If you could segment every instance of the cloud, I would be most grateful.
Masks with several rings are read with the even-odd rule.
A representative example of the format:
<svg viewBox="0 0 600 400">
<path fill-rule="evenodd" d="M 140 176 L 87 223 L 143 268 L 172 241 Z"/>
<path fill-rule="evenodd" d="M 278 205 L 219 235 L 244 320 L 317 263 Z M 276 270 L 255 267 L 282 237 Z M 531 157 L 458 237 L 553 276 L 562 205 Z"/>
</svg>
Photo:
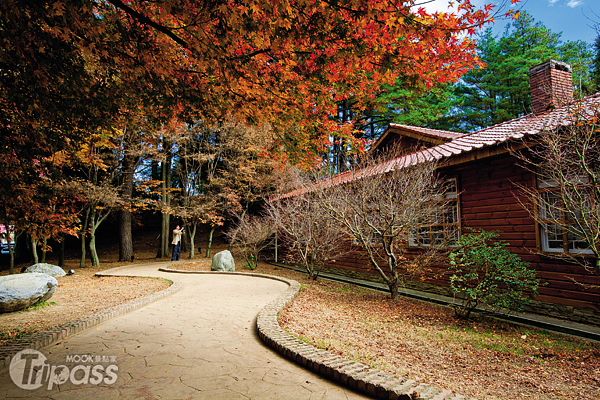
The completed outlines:
<svg viewBox="0 0 600 400">
<path fill-rule="evenodd" d="M 549 6 L 552 6 L 556 4 L 559 0 L 548 0 Z"/>
<path fill-rule="evenodd" d="M 567 4 L 568 7 L 574 8 L 582 4 L 583 4 L 583 2 L 578 0 L 569 0 Z"/>
</svg>

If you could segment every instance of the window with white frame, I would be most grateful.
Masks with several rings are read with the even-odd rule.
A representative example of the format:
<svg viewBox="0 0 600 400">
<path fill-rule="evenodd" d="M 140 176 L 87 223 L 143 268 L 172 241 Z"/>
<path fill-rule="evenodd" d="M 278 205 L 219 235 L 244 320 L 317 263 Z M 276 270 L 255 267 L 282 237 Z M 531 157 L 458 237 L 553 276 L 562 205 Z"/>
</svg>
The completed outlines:
<svg viewBox="0 0 600 400">
<path fill-rule="evenodd" d="M 447 179 L 444 183 L 444 196 L 438 201 L 442 206 L 428 224 L 416 227 L 411 230 L 409 237 L 409 246 L 422 246 L 426 247 L 437 246 L 451 247 L 456 246 L 460 236 L 460 227 L 459 200 L 457 182 L 455 178 Z"/>
<path fill-rule="evenodd" d="M 584 218 L 580 210 L 572 209 L 565 202 L 561 195 L 561 191 L 558 183 L 554 180 L 538 175 L 536 179 L 537 187 L 539 194 L 538 211 L 540 239 L 540 247 L 542 251 L 551 252 L 592 253 L 586 240 L 584 231 L 585 227 Z M 587 177 L 577 177 L 584 186 L 587 182 Z M 586 193 L 583 189 L 579 193 Z"/>
</svg>

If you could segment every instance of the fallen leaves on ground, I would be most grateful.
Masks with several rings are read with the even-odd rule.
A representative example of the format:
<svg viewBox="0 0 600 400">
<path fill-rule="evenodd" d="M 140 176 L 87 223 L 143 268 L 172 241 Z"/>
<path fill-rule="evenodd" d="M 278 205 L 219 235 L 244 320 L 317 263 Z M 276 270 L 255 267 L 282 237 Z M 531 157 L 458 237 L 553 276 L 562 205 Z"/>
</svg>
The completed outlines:
<svg viewBox="0 0 600 400">
<path fill-rule="evenodd" d="M 291 333 L 316 346 L 396 375 L 428 383 L 479 399 L 600 399 L 600 344 L 550 333 L 533 328 L 515 325 L 485 317 L 466 322 L 455 319 L 451 309 L 404 298 L 393 300 L 385 294 L 325 280 L 311 281 L 303 274 L 285 268 L 259 263 L 258 269 L 251 271 L 238 267 L 238 271 L 261 273 L 281 276 L 299 281 L 303 289 L 294 301 L 280 316 L 280 324 Z M 18 334 L 17 329 L 44 329 L 62 324 L 109 307 L 164 288 L 169 284 L 163 280 L 132 278 L 96 278 L 92 276 L 97 271 L 90 268 L 78 270 L 76 276 L 59 278 L 59 289 L 50 300 L 57 304 L 36 310 L 0 315 L 0 331 Z M 176 264 L 175 269 L 210 271 L 210 259 Z"/>
<path fill-rule="evenodd" d="M 479 399 L 600 399 L 600 344 L 557 334 L 534 328 L 512 324 L 481 316 L 469 322 L 456 319 L 452 309 L 405 298 L 393 300 L 386 294 L 344 284 L 323 280 L 311 281 L 303 274 L 288 269 L 261 263 L 255 272 L 282 276 L 299 281 L 302 285 L 302 290 L 295 300 L 280 316 L 280 325 L 294 335 L 318 347 L 393 374 L 428 383 Z M 178 265 L 176 269 L 197 270 L 210 270 L 210 263 Z"/>
<path fill-rule="evenodd" d="M 78 269 L 75 275 L 57 278 L 58 284 L 54 294 L 48 301 L 50 305 L 37 309 L 31 309 L 10 313 L 0 314 L 0 346 L 6 345 L 10 340 L 67 323 L 103 310 L 167 288 L 171 283 L 165 280 L 159 279 L 119 277 L 97 277 L 93 275 L 103 269 L 97 268 Z"/>
</svg>

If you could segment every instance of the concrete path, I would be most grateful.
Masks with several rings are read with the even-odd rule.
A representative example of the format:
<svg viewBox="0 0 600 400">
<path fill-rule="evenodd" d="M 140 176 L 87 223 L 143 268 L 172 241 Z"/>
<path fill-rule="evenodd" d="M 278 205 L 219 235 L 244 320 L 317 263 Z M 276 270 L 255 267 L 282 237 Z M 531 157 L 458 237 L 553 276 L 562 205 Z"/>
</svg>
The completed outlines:
<svg viewBox="0 0 600 400">
<path fill-rule="evenodd" d="M 50 379 L 45 380 L 37 390 L 20 389 L 11 379 L 9 368 L 0 367 L 0 398 L 95 399 L 224 399 L 363 399 L 367 397 L 336 385 L 284 359 L 264 345 L 256 335 L 255 320 L 258 312 L 287 289 L 287 284 L 275 280 L 243 275 L 183 274 L 158 272 L 163 263 L 135 266 L 118 270 L 115 274 L 162 277 L 183 283 L 183 288 L 174 294 L 137 310 L 86 330 L 61 342 L 41 349 L 40 353 L 48 359 L 41 370 L 49 376 L 55 376 L 62 371 L 62 385 L 50 384 Z M 19 376 L 38 361 L 30 361 L 35 355 L 21 358 Z M 20 385 L 39 386 L 32 380 Z"/>
</svg>

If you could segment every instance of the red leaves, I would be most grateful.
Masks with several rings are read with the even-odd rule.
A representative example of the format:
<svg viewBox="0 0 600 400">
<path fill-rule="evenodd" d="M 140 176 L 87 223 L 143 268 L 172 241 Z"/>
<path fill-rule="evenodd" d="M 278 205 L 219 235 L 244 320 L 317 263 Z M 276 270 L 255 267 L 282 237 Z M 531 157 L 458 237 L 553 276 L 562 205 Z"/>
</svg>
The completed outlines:
<svg viewBox="0 0 600 400">
<path fill-rule="evenodd" d="M 96 4 L 98 15 L 103 15 L 108 28 L 127 17 L 131 22 L 131 29 L 145 29 L 147 50 L 130 48 L 126 51 L 146 65 L 145 70 L 156 74 L 167 86 L 164 91 L 175 95 L 181 86 L 201 94 L 205 100 L 201 110 L 205 117 L 227 110 L 252 120 L 278 120 L 286 130 L 292 121 L 308 121 L 319 134 L 306 140 L 323 140 L 317 137 L 329 134 L 327 130 L 335 99 L 354 97 L 361 104 L 370 99 L 381 83 L 392 83 L 397 76 L 415 77 L 431 85 L 455 80 L 466 69 L 474 65 L 476 59 L 470 42 L 461 36 L 461 31 L 473 34 L 475 28 L 489 19 L 490 5 L 478 11 L 469 0 L 459 1 L 457 14 L 443 13 L 432 15 L 406 1 L 399 1 L 394 4 L 365 0 L 330 3 L 317 0 L 294 2 L 270 0 L 229 1 L 212 7 L 198 7 L 180 0 L 172 0 L 155 4 L 131 0 L 123 10 Z M 138 76 L 142 70 L 121 68 L 124 75 Z M 101 54 L 101 50 L 90 46 L 87 50 Z"/>
</svg>

